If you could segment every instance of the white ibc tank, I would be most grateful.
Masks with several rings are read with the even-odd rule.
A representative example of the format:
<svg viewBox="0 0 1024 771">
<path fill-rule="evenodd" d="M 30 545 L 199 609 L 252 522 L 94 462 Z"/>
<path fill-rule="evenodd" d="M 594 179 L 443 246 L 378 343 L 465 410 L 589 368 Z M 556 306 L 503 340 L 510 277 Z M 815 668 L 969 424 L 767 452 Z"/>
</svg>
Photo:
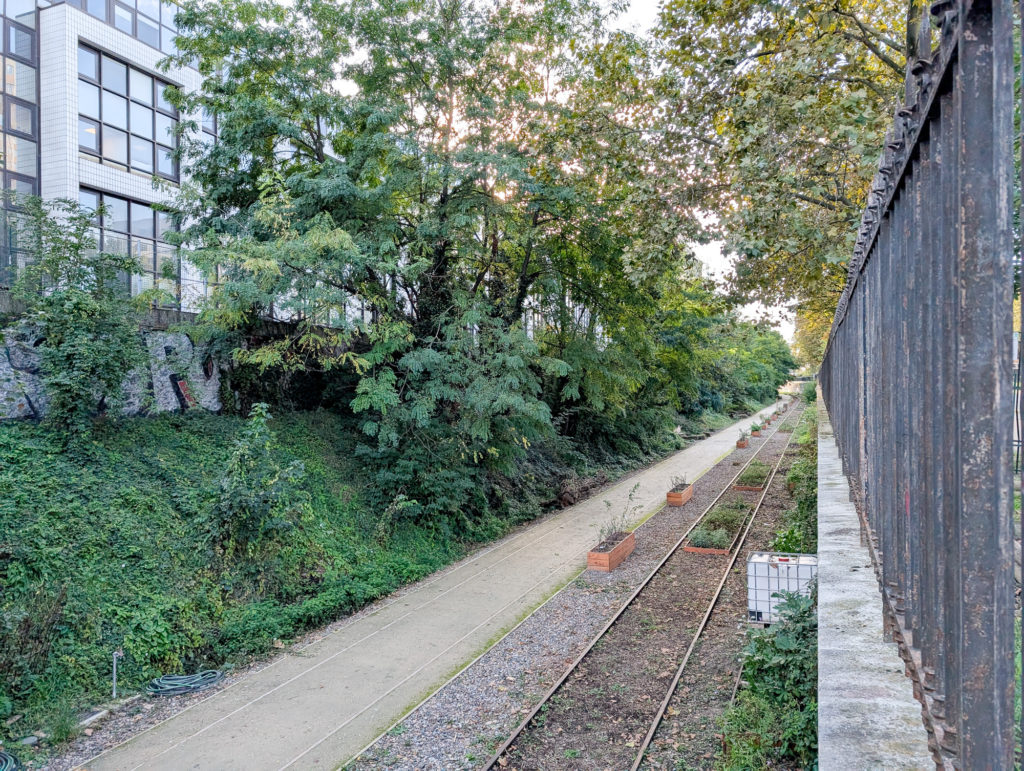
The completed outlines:
<svg viewBox="0 0 1024 771">
<path fill-rule="evenodd" d="M 748 621 L 758 623 L 772 623 L 778 620 L 775 614 L 775 606 L 781 600 L 773 594 L 784 591 L 800 594 L 806 596 L 810 594 L 812 581 L 816 578 L 817 564 L 817 555 L 765 552 L 751 552 L 747 562 L 748 600 Z"/>
</svg>

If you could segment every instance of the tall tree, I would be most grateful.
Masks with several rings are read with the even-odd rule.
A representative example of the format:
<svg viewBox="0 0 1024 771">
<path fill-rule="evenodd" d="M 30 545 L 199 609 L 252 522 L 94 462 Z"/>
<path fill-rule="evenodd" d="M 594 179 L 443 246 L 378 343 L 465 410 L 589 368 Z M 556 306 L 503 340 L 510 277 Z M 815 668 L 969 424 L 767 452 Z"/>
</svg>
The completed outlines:
<svg viewBox="0 0 1024 771">
<path fill-rule="evenodd" d="M 801 2 L 669 0 L 663 11 L 660 28 L 666 62 L 666 147 L 692 158 L 694 173 L 706 180 L 705 207 L 716 216 L 718 231 L 738 258 L 732 283 L 735 292 L 768 304 L 795 303 L 800 316 L 830 318 L 841 289 L 860 214 L 902 86 L 907 43 L 905 3 L 894 0 L 813 0 Z"/>
</svg>

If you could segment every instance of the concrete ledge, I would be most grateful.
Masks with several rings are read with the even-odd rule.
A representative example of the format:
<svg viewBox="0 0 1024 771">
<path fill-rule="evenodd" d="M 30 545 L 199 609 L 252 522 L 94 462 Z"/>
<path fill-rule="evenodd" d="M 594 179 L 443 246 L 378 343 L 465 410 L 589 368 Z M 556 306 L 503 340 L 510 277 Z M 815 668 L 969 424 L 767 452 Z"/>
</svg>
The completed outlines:
<svg viewBox="0 0 1024 771">
<path fill-rule="evenodd" d="M 867 547 L 863 544 L 859 519 L 850 498 L 849 483 L 844 475 L 828 414 L 819 398 L 818 421 L 818 603 L 819 634 L 818 649 L 818 713 L 819 767 L 822 771 L 877 768 L 894 769 L 927 769 L 936 767 L 928 748 L 921 704 L 914 698 L 912 684 L 894 643 L 884 642 L 882 600 Z"/>
</svg>

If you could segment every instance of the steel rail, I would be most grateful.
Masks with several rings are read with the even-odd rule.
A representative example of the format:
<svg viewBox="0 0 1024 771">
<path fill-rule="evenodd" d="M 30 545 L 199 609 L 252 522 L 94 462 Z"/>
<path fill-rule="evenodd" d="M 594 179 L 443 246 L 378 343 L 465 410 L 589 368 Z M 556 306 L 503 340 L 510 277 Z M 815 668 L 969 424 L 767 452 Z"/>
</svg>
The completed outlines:
<svg viewBox="0 0 1024 771">
<path fill-rule="evenodd" d="M 786 443 L 769 477 L 765 482 L 764 488 L 741 536 L 733 548 L 731 557 L 715 592 L 682 659 L 662 701 L 650 728 L 638 751 L 629 771 L 637 771 L 641 765 L 652 740 L 663 719 L 666 710 L 676 690 L 679 681 L 700 638 L 704 632 L 717 604 L 726 583 L 743 547 L 756 518 L 766 498 L 795 435 L 795 430 Z"/>
<path fill-rule="evenodd" d="M 769 439 L 773 438 L 792 417 L 804 414 L 802 410 L 791 412 L 780 420 L 778 426 L 768 435 L 764 437 L 764 441 L 715 498 L 690 525 L 677 541 L 587 645 L 584 649 L 516 727 L 508 737 L 482 767 L 483 771 L 490 771 L 518 738 L 543 707 L 566 681 L 571 674 L 619 619 L 662 568 L 677 552 L 686 540 L 691 532 L 732 487 L 740 476 L 767 445 Z M 795 397 L 789 404 L 799 403 L 799 397 Z"/>
</svg>

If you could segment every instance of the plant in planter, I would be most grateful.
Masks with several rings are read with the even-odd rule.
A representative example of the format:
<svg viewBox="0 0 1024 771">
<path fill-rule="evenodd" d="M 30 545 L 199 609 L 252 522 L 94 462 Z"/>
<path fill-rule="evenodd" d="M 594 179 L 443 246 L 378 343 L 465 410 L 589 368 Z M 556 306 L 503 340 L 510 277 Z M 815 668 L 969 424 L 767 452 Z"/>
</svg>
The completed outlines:
<svg viewBox="0 0 1024 771">
<path fill-rule="evenodd" d="M 739 476 L 734 485 L 734 489 L 742 491 L 762 491 L 766 481 L 771 471 L 771 467 L 767 464 L 757 460 L 753 460 L 743 472 Z"/>
<path fill-rule="evenodd" d="M 610 572 L 620 565 L 635 549 L 635 534 L 629 529 L 629 521 L 641 507 L 632 505 L 635 494 L 639 486 L 639 483 L 631 489 L 625 510 L 619 515 L 613 518 L 600 529 L 600 542 L 596 547 L 588 552 L 587 563 L 588 568 L 606 572 Z M 606 501 L 606 505 L 611 506 L 610 502 Z"/>
<path fill-rule="evenodd" d="M 749 432 L 740 430 L 740 436 L 736 443 L 736 447 L 739 449 L 746 448 L 749 443 Z"/>
<path fill-rule="evenodd" d="M 761 436 L 762 426 L 760 423 L 756 422 L 751 425 L 750 430 L 750 435 L 753 437 L 757 437 Z"/>
<path fill-rule="evenodd" d="M 684 550 L 689 552 L 713 554 L 728 554 L 732 543 L 747 517 L 750 508 L 744 501 L 729 501 L 718 504 L 707 514 L 699 525 L 691 532 Z"/>
<path fill-rule="evenodd" d="M 679 507 L 685 505 L 692 497 L 693 493 L 693 489 L 692 485 L 687 483 L 685 476 L 671 476 L 672 488 L 666 494 L 667 505 Z"/>
</svg>

